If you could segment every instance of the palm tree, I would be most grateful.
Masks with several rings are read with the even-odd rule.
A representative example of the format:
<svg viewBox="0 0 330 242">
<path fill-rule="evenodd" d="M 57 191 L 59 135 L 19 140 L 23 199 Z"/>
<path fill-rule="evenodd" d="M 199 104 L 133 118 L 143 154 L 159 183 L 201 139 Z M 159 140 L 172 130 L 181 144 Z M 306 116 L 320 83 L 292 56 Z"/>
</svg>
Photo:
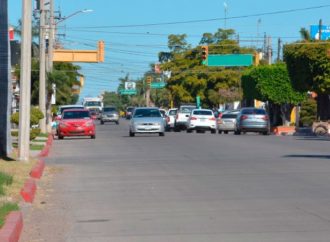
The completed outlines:
<svg viewBox="0 0 330 242">
<path fill-rule="evenodd" d="M 11 81 L 9 77 L 9 62 L 10 64 L 8 33 L 8 0 L 2 0 L 0 3 L 0 128 L 0 157 L 7 157 L 11 151 L 12 147 L 11 143 L 10 126 L 10 118 L 9 120 L 11 103 L 10 100 L 12 96 L 11 93 Z"/>
<path fill-rule="evenodd" d="M 301 38 L 305 41 L 310 41 L 311 39 L 311 37 L 309 31 L 305 28 L 301 28 L 299 32 L 300 32 Z"/>
</svg>

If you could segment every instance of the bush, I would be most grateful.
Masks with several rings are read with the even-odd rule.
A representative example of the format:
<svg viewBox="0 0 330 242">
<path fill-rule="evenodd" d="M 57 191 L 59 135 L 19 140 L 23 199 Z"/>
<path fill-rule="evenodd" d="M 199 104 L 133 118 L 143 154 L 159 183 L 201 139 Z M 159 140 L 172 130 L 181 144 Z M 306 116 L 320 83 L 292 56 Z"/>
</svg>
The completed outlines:
<svg viewBox="0 0 330 242">
<path fill-rule="evenodd" d="M 31 140 L 35 139 L 40 133 L 42 131 L 38 128 L 33 128 L 35 129 L 31 129 L 30 132 L 30 140 Z"/>
<path fill-rule="evenodd" d="M 313 122 L 316 121 L 317 113 L 317 104 L 315 100 L 310 98 L 301 103 L 300 118 L 300 124 L 303 126 L 308 127 L 312 126 Z"/>
<path fill-rule="evenodd" d="M 31 109 L 30 116 L 30 126 L 32 125 L 36 125 L 38 124 L 40 119 L 44 118 L 44 116 L 40 109 L 36 107 L 32 107 Z M 17 112 L 11 115 L 11 122 L 17 125 L 19 125 L 19 112 Z"/>
</svg>

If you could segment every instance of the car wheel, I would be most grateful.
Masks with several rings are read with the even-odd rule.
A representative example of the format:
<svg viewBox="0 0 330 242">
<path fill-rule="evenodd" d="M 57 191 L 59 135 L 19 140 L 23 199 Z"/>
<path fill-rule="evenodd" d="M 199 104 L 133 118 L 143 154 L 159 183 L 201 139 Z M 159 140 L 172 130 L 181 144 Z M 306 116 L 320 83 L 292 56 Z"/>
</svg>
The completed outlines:
<svg viewBox="0 0 330 242">
<path fill-rule="evenodd" d="M 222 131 L 220 130 L 218 130 L 218 134 L 222 134 Z"/>
<path fill-rule="evenodd" d="M 159 135 L 160 136 L 165 136 L 165 133 L 164 132 L 160 132 Z"/>
<path fill-rule="evenodd" d="M 261 133 L 264 135 L 269 135 L 270 134 L 269 131 L 265 131 Z"/>
<path fill-rule="evenodd" d="M 212 129 L 211 132 L 211 134 L 216 134 L 216 130 L 214 129 Z"/>
<path fill-rule="evenodd" d="M 176 127 L 174 129 L 175 132 L 180 132 L 181 131 L 180 128 Z"/>
<path fill-rule="evenodd" d="M 95 135 L 91 135 L 91 139 L 95 139 L 97 137 Z"/>
<path fill-rule="evenodd" d="M 101 121 L 100 124 L 103 125 L 104 125 L 104 121 Z"/>
<path fill-rule="evenodd" d="M 188 133 L 192 133 L 194 131 L 190 129 L 187 129 L 186 132 Z"/>
<path fill-rule="evenodd" d="M 241 131 L 239 130 L 235 130 L 234 133 L 236 135 L 240 135 L 241 133 Z"/>
<path fill-rule="evenodd" d="M 224 134 L 228 134 L 228 131 L 224 131 Z"/>
<path fill-rule="evenodd" d="M 134 137 L 135 135 L 136 134 L 130 131 L 129 134 L 130 137 Z"/>
<path fill-rule="evenodd" d="M 65 136 L 58 135 L 58 139 L 62 140 L 64 137 Z"/>
<path fill-rule="evenodd" d="M 119 125 L 119 121 L 117 121 L 116 124 Z"/>
</svg>

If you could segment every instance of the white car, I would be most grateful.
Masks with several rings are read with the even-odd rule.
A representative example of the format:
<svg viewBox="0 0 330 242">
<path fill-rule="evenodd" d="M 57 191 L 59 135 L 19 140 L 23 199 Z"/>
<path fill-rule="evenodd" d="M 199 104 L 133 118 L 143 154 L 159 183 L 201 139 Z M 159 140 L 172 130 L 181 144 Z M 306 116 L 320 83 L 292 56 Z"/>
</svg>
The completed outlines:
<svg viewBox="0 0 330 242">
<path fill-rule="evenodd" d="M 187 132 L 187 133 L 191 133 L 193 130 L 200 131 L 211 131 L 211 133 L 215 134 L 217 128 L 216 119 L 212 110 L 206 109 L 195 109 L 191 111 L 191 114 L 188 121 Z"/>
<path fill-rule="evenodd" d="M 166 130 L 170 131 L 170 130 L 174 129 L 175 125 L 175 120 L 177 112 L 178 109 L 176 108 L 172 108 L 171 110 L 170 108 L 166 114 Z"/>
</svg>

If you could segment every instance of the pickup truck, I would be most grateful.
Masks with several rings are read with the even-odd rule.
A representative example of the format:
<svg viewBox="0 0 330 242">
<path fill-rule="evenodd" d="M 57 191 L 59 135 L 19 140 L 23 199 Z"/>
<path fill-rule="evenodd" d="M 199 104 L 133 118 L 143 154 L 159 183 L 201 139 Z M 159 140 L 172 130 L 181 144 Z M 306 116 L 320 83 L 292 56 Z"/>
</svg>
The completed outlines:
<svg viewBox="0 0 330 242">
<path fill-rule="evenodd" d="M 182 130 L 186 130 L 188 126 L 188 123 L 191 112 L 193 109 L 197 109 L 195 105 L 182 105 L 178 110 L 178 111 L 175 118 L 174 131 L 179 132 Z"/>
</svg>

